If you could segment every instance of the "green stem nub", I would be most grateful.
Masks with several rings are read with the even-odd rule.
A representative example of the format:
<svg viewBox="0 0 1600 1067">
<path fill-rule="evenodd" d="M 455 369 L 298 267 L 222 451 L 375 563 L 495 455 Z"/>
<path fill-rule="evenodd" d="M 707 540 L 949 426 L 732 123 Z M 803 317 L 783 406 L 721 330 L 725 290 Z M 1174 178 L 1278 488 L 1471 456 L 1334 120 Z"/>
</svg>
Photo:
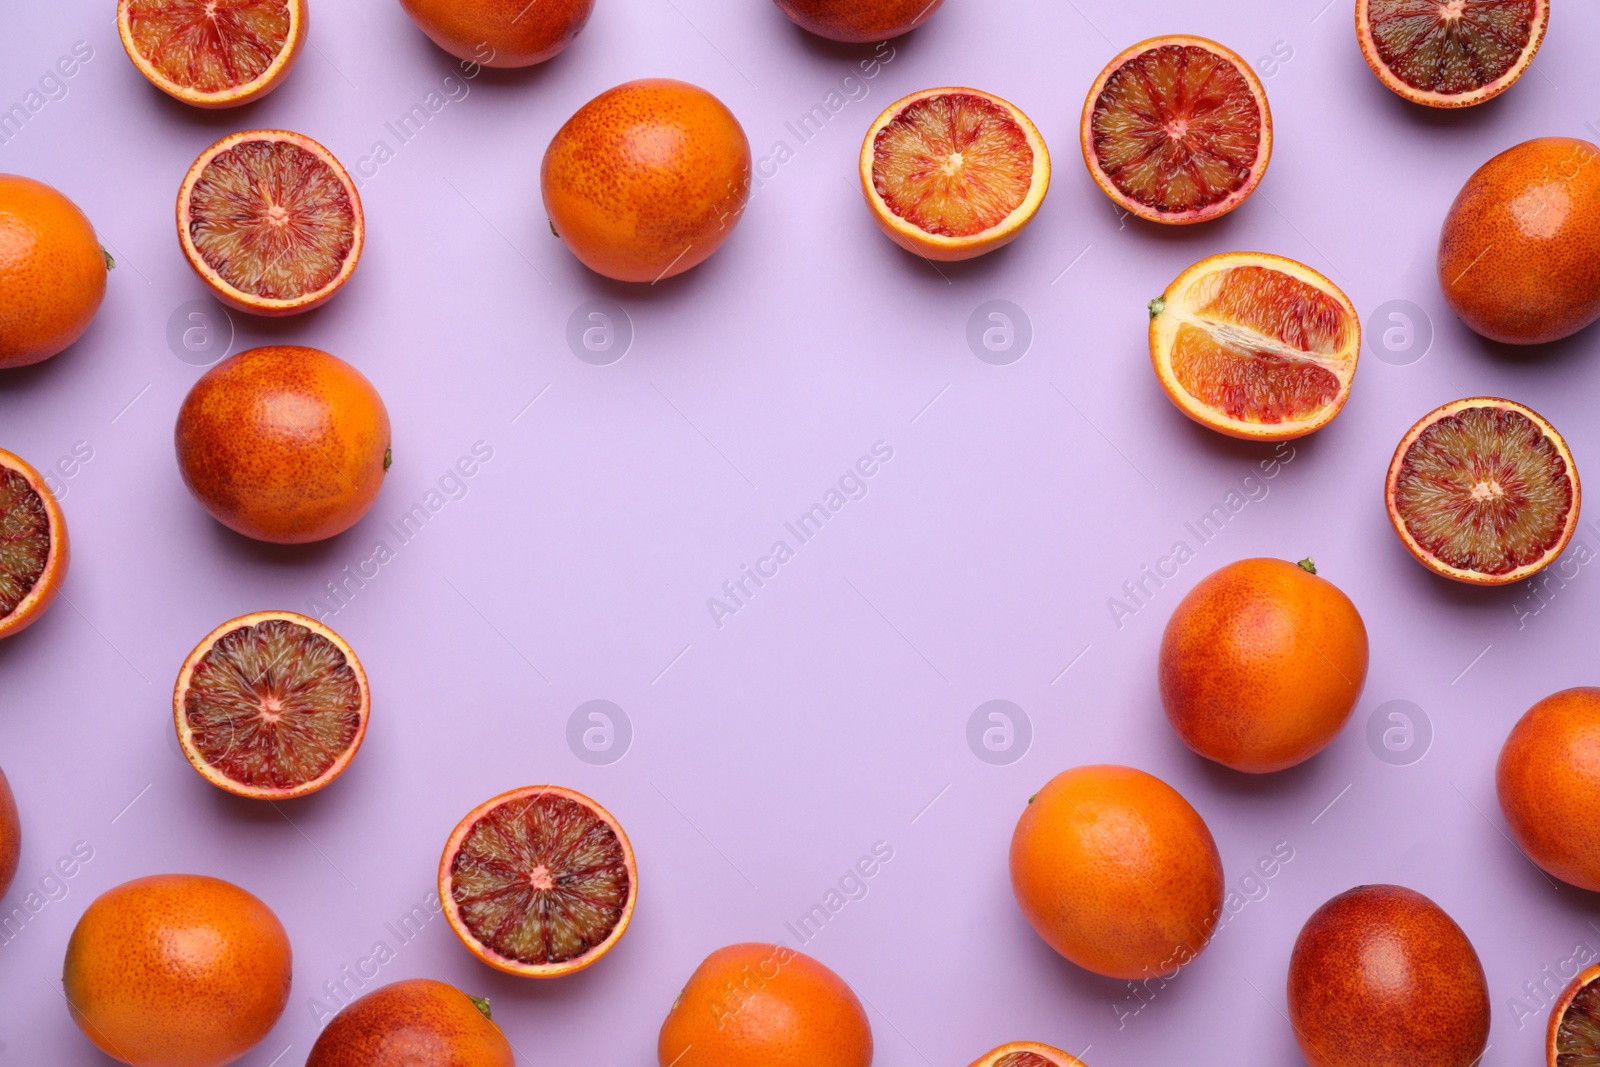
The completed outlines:
<svg viewBox="0 0 1600 1067">
<path fill-rule="evenodd" d="M 475 996 L 470 994 L 465 994 L 473 1003 L 486 1019 L 492 1020 L 490 1002 L 488 998 Z"/>
<path fill-rule="evenodd" d="M 1314 561 L 1310 556 L 1298 562 L 1299 567 L 1308 573 L 1315 576 L 1318 572 Z"/>
<path fill-rule="evenodd" d="M 1149 315 L 1152 320 L 1160 316 L 1166 309 L 1167 303 L 1164 297 L 1159 297 L 1150 301 L 1148 305 Z"/>
<path fill-rule="evenodd" d="M 386 449 L 383 465 L 383 469 L 387 474 L 392 464 L 392 447 Z"/>
<path fill-rule="evenodd" d="M 114 258 L 111 253 L 102 246 L 101 250 L 108 272 L 115 269 L 116 263 Z"/>
</svg>

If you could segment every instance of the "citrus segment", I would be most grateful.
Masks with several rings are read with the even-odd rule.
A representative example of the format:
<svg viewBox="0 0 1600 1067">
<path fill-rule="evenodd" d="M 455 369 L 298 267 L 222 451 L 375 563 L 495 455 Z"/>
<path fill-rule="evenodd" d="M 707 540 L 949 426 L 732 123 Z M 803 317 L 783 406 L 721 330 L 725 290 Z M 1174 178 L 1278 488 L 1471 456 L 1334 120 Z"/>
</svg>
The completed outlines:
<svg viewBox="0 0 1600 1067">
<path fill-rule="evenodd" d="M 236 133 L 207 149 L 190 169 L 178 199 L 178 226 L 183 249 L 191 265 L 224 301 L 243 310 L 269 315 L 295 314 L 322 304 L 347 280 L 358 262 L 364 239 L 364 219 L 355 183 L 331 153 L 311 139 L 286 131 L 263 131 Z"/>
<path fill-rule="evenodd" d="M 1547 1067 L 1595 1067 L 1600 1064 L 1600 980 L 1600 965 L 1593 965 L 1578 974 L 1553 1007 L 1547 1033 Z"/>
<path fill-rule="evenodd" d="M 1575 531 L 1581 496 L 1580 482 L 1564 439 L 1541 416 L 1522 405 L 1496 398 L 1472 398 L 1445 405 L 1421 419 L 1399 444 L 1387 475 L 1386 498 L 1392 523 L 1409 550 L 1434 572 L 1468 583 L 1494 585 L 1513 583 L 1536 573 L 1560 555 Z"/>
<path fill-rule="evenodd" d="M 1152 221 L 1183 224 L 1209 220 L 1233 210 L 1253 192 L 1267 167 L 1272 143 L 1272 123 L 1263 86 L 1248 63 L 1224 46 L 1200 37 L 1167 36 L 1136 44 L 1113 59 L 1093 84 L 1084 107 L 1080 133 L 1085 159 L 1096 184 L 1125 210 Z"/>
<path fill-rule="evenodd" d="M 968 88 L 939 88 L 912 94 L 887 108 L 869 130 L 863 146 L 860 164 L 864 193 L 878 223 L 893 240 L 914 253 L 941 260 L 968 259 L 1008 243 L 1032 220 L 1049 188 L 1050 168 L 1048 152 L 1036 128 L 1018 108 L 999 98 Z"/>
<path fill-rule="evenodd" d="M 121 38 L 130 58 L 145 77 L 169 95 L 192 105 L 211 108 L 233 107 L 256 100 L 275 89 L 297 58 L 305 35 L 306 9 L 304 0 L 120 0 L 118 13 Z"/>
<path fill-rule="evenodd" d="M 588 967 L 609 951 L 628 926 L 635 903 L 637 875 L 631 847 L 620 826 L 609 813 L 584 795 L 554 786 L 531 786 L 498 796 L 471 812 L 453 832 L 440 865 L 440 896 L 450 923 L 464 943 L 483 961 L 505 972 L 533 977 L 555 977 Z"/>
<path fill-rule="evenodd" d="M 972 1063 L 969 1067 L 1084 1067 L 1081 1061 L 1073 1056 L 1053 1047 L 1033 1042 L 1012 1042 L 990 1051 Z"/>
<path fill-rule="evenodd" d="M 1416 103 L 1445 108 L 1475 105 L 1502 93 L 1519 79 L 1531 63 L 1545 36 L 1549 14 L 1548 0 L 1356 0 L 1357 36 L 1366 60 L 1384 84 L 1399 95 Z"/>
<path fill-rule="evenodd" d="M 1173 402 L 1195 421 L 1224 433 L 1246 439 L 1280 440 L 1305 435 L 1333 420 L 1347 400 L 1359 356 L 1361 324 L 1352 303 L 1331 281 L 1305 265 L 1280 257 L 1256 253 L 1229 253 L 1202 260 L 1174 281 L 1164 295 L 1151 303 L 1150 345 L 1157 376 Z"/>
<path fill-rule="evenodd" d="M 175 689 L 174 712 L 180 745 L 194 767 L 213 784 L 241 796 L 280 799 L 307 795 L 325 786 L 346 769 L 365 736 L 370 704 L 366 675 L 351 649 L 331 630 L 312 619 L 289 612 L 264 612 L 233 619 L 208 635 L 186 660 Z"/>
<path fill-rule="evenodd" d="M 53 494 L 37 471 L 16 455 L 0 449 L 0 639 L 22 631 L 39 618 L 55 598 L 68 565 L 69 549 L 65 519 Z"/>
</svg>

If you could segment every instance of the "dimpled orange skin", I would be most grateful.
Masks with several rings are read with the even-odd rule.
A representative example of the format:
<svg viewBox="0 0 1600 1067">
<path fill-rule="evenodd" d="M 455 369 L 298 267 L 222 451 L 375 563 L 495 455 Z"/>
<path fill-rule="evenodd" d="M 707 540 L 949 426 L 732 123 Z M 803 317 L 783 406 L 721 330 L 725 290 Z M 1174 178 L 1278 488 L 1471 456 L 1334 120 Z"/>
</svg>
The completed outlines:
<svg viewBox="0 0 1600 1067">
<path fill-rule="evenodd" d="M 1224 900 L 1223 870 L 1217 847 L 1203 819 L 1176 790 L 1148 773 L 1129 767 L 1094 764 L 1059 773 L 1030 802 L 1016 825 L 1010 849 L 1010 872 L 1014 894 L 1025 917 L 1044 940 L 1065 958 L 1093 973 L 1129 980 L 1171 974 L 1202 951 L 1214 931 Z"/>
<path fill-rule="evenodd" d="M 335 536 L 359 521 L 373 505 L 384 480 L 391 438 L 388 414 L 375 388 L 356 368 L 323 351 L 296 346 L 270 346 L 239 353 L 214 366 L 193 386 L 180 411 L 175 435 L 177 455 L 185 484 L 216 520 L 246 536 L 274 543 L 308 543 Z"/>
<path fill-rule="evenodd" d="M 77 340 L 87 330 L 105 295 L 108 264 L 90 221 L 72 201 L 48 185 L 22 176 L 0 174 L 0 370 L 28 365 L 51 358 Z"/>
<path fill-rule="evenodd" d="M 1502 748 L 1496 768 L 1496 787 L 1502 811 L 1516 842 L 1531 859 L 1552 876 L 1589 891 L 1600 891 L 1600 688 L 1584 687 L 1564 690 L 1538 701 L 1514 726 Z"/>
<path fill-rule="evenodd" d="M 658 1040 L 659 1067 L 748 1067 L 871 1067 L 874 1040 L 862 1003 L 841 977 L 815 959 L 781 946 L 765 944 L 736 944 L 715 951 L 698 966 L 667 1015 Z"/>
<path fill-rule="evenodd" d="M 586 25 L 593 11 L 594 0 L 541 0 L 531 4 L 526 0 L 401 0 L 402 7 L 435 44 L 462 60 L 493 68 L 521 68 L 545 62 L 564 50 Z"/>
<path fill-rule="evenodd" d="M 86 1036 L 107 1055 L 138 1067 L 220 1067 L 243 1056 L 269 1033 L 287 1005 L 291 981 L 291 949 L 285 930 L 273 912 L 259 899 L 233 884 L 207 876 L 175 874 L 140 878 L 109 890 L 91 903 L 75 928 L 67 947 L 63 983 L 71 1014 Z"/>
<path fill-rule="evenodd" d="M 497 1025 L 465 994 L 449 984 L 429 979 L 414 979 L 389 984 L 366 994 L 342 1009 L 318 1035 L 305 1067 L 370 1067 L 377 1064 L 402 1064 L 406 1067 L 515 1067 L 514 1051 Z"/>
<path fill-rule="evenodd" d="M 542 198 L 552 227 L 569 249 L 590 269 L 615 280 L 648 283 L 681 274 L 707 259 L 728 238 L 749 200 L 752 152 L 737 118 L 714 96 L 698 87 L 670 79 L 644 79 L 613 88 L 586 104 L 559 130 L 546 152 L 541 169 Z"/>
<path fill-rule="evenodd" d="M 1490 1010 L 1485 974 L 1473 946 L 1458 925 L 1428 897 L 1401 886 L 1375 885 L 1357 887 L 1326 902 L 1310 917 L 1297 938 L 1291 957 L 1287 985 L 1289 1017 L 1303 1056 L 1312 1067 L 1468 1067 L 1477 1063 L 1488 1041 Z"/>
<path fill-rule="evenodd" d="M 904 34 L 921 25 L 941 6 L 943 0 L 776 0 L 777 4 L 791 20 L 809 32 L 836 41 L 848 43 L 876 43 Z"/>
<path fill-rule="evenodd" d="M 1359 699 L 1368 670 L 1369 650 L 1366 628 L 1355 606 L 1339 588 L 1293 563 L 1274 559 L 1247 559 L 1226 566 L 1202 580 L 1177 606 L 1166 627 L 1159 655 L 1160 692 L 1167 717 L 1185 744 L 1202 756 L 1245 773 L 1266 773 L 1294 766 L 1324 749 L 1346 724 Z"/>
<path fill-rule="evenodd" d="M 1456 198 L 1445 219 L 1438 254 L 1438 276 L 1446 301 L 1458 317 L 1481 336 L 1509 344 L 1539 344 L 1570 336 L 1600 318 L 1600 147 L 1577 138 L 1551 137 L 1528 141 L 1497 155 L 1471 176 Z"/>
<path fill-rule="evenodd" d="M 14 879 L 19 864 L 22 832 L 18 810 L 13 793 L 4 772 L 0 769 L 0 898 L 4 897 Z"/>
</svg>

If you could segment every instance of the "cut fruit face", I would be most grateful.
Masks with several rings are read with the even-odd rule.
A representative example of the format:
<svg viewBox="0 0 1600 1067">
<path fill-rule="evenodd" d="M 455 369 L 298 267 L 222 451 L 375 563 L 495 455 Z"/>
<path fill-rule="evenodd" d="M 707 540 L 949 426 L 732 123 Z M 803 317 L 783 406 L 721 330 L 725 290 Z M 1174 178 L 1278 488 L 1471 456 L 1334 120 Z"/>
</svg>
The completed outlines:
<svg viewBox="0 0 1600 1067">
<path fill-rule="evenodd" d="M 1085 161 L 1095 182 L 1118 206 L 1142 218 L 1161 223 L 1186 224 L 1209 220 L 1230 212 L 1251 195 L 1266 170 L 1272 149 L 1272 123 L 1264 88 L 1249 64 L 1226 47 L 1201 37 L 1164 36 L 1136 44 L 1113 59 L 1092 85 L 1083 110 L 1080 134 Z"/>
<path fill-rule="evenodd" d="M 1581 501 L 1581 485 L 1566 442 L 1547 421 L 1524 405 L 1497 398 L 1470 398 L 1444 405 L 1421 419 L 1401 440 L 1389 469 L 1385 491 L 1390 518 L 1404 544 L 1420 562 L 1440 575 L 1471 584 L 1502 585 L 1525 579 L 1557 559 L 1575 532 Z"/>
<path fill-rule="evenodd" d="M 861 152 L 860 171 L 864 194 L 878 224 L 901 247 L 930 259 L 950 261 L 972 258 L 1011 242 L 1032 219 L 1048 191 L 1051 170 L 1048 150 L 1033 123 L 1014 105 L 989 94 L 966 88 L 938 88 L 915 93 L 889 106 L 870 127 Z"/>
<path fill-rule="evenodd" d="M 231 620 L 210 633 L 185 661 L 174 692 L 174 717 L 180 746 L 193 767 L 212 784 L 238 796 L 266 799 L 287 799 L 314 793 L 342 774 L 358 750 L 366 732 L 371 701 L 366 676 L 353 651 L 336 633 L 314 620 L 291 612 L 261 612 Z"/>
<path fill-rule="evenodd" d="M 20 457 L 0 449 L 0 640 L 24 630 L 39 618 L 54 600 L 68 565 L 69 549 L 65 519 L 55 498 L 40 474 Z"/>
<path fill-rule="evenodd" d="M 556 786 L 540 785 L 509 791 L 478 806 L 456 827 L 446 846 L 439 873 L 439 894 L 452 929 L 480 960 L 504 972 L 535 978 L 558 977 L 591 966 L 619 940 L 629 924 L 636 902 L 637 872 L 631 845 L 618 822 L 604 809 L 583 794 Z"/>
<path fill-rule="evenodd" d="M 1012 1042 L 995 1049 L 976 1060 L 970 1067 L 1085 1067 L 1079 1059 L 1063 1051 L 1050 1046 L 1032 1042 Z"/>
<path fill-rule="evenodd" d="M 1384 85 L 1408 101 L 1440 108 L 1466 107 L 1494 98 L 1514 84 L 1530 66 L 1545 36 L 1549 15 L 1548 0 L 1356 0 L 1356 31 L 1365 58 Z"/>
<path fill-rule="evenodd" d="M 1227 253 L 1203 260 L 1182 273 L 1150 307 L 1150 348 L 1157 376 L 1172 402 L 1193 420 L 1232 437 L 1257 440 L 1285 440 L 1308 434 L 1332 421 L 1347 401 L 1360 352 L 1360 320 L 1353 306 L 1343 292 L 1323 275 L 1293 260 L 1262 253 Z"/>
<path fill-rule="evenodd" d="M 1547 1067 L 1597 1067 L 1600 1063 L 1600 965 L 1594 965 L 1581 972 L 1567 988 L 1553 1007 L 1547 1033 Z"/>
<path fill-rule="evenodd" d="M 164 92 L 191 105 L 208 108 L 234 107 L 260 98 L 275 89 L 296 60 L 306 33 L 306 0 L 118 0 L 118 20 L 121 39 L 130 58 L 145 77 Z"/>
<path fill-rule="evenodd" d="M 177 219 L 180 242 L 190 265 L 224 302 L 241 310 L 269 316 L 297 314 L 324 303 L 346 282 L 358 263 L 364 240 L 364 219 L 359 195 L 351 178 L 330 152 L 312 139 L 288 131 L 256 130 L 232 134 L 205 150 L 190 169 L 177 198 Z"/>
</svg>

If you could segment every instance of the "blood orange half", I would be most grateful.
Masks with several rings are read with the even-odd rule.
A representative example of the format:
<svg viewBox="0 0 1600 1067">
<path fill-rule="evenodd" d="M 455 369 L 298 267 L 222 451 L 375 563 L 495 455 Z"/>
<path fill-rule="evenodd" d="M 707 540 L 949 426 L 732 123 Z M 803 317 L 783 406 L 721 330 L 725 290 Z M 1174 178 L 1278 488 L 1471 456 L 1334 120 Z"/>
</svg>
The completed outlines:
<svg viewBox="0 0 1600 1067">
<path fill-rule="evenodd" d="M 156 87 L 185 103 L 204 108 L 229 108 L 254 101 L 276 89 L 297 59 L 305 38 L 307 13 L 305 0 L 118 0 L 118 26 L 123 45 L 137 69 Z"/>
<path fill-rule="evenodd" d="M 1587 1067 L 1600 1063 L 1600 964 L 1589 967 L 1576 976 L 1553 1006 L 1547 1032 L 1547 1067 Z"/>
<path fill-rule="evenodd" d="M 1193 420 L 1232 437 L 1257 440 L 1282 440 L 1303 436 L 1327 424 L 1339 413 L 1348 398 L 1360 351 L 1360 322 L 1354 307 L 1342 291 L 1324 276 L 1301 263 L 1271 254 L 1242 252 L 1216 255 L 1193 265 L 1169 286 L 1164 295 L 1150 303 L 1150 348 L 1157 376 L 1172 402 Z"/>
<path fill-rule="evenodd" d="M 13 453 L 0 449 L 0 640 L 20 632 L 37 621 L 54 601 L 69 566 L 70 548 L 65 519 L 56 498 L 38 471 Z"/>
<path fill-rule="evenodd" d="M 213 785 L 240 796 L 265 799 L 289 799 L 318 791 L 343 773 L 361 745 L 368 723 L 370 696 L 366 675 L 354 652 L 335 632 L 313 619 L 290 612 L 269 611 L 251 614 L 226 622 L 207 635 L 183 663 L 174 692 L 174 719 L 180 746 L 195 769 Z"/>
<path fill-rule="evenodd" d="M 448 839 L 440 865 L 439 894 L 448 921 L 460 939 L 478 959 L 506 973 L 535 978 L 554 978 L 584 969 L 609 952 L 629 926 L 637 897 L 637 871 L 632 848 L 619 823 L 600 805 L 580 793 L 557 786 L 535 785 L 509 791 L 478 806 L 463 819 Z"/>
<path fill-rule="evenodd" d="M 1173 35 L 1140 42 L 1116 56 L 1093 83 L 1083 109 L 1080 134 L 1084 156 L 1093 179 L 1116 204 L 1137 216 L 1160 223 L 1187 224 L 1213 219 L 1232 211 L 1251 195 L 1265 172 L 1271 155 L 1273 128 L 1265 90 L 1249 64 L 1225 46 L 1201 37 Z"/>
<path fill-rule="evenodd" d="M 307 311 L 327 301 L 349 278 L 359 261 L 364 241 L 364 217 L 357 188 L 344 168 L 326 148 L 302 134 L 278 130 L 249 130 L 229 135 L 206 149 L 191 167 L 177 197 L 177 225 L 181 246 L 191 266 L 222 301 L 241 310 L 268 316 L 285 316 Z"/>
<path fill-rule="evenodd" d="M 996 1048 L 973 1062 L 969 1067 L 1085 1067 L 1079 1059 L 1061 1050 L 1036 1042 L 1011 1042 Z"/>
<path fill-rule="evenodd" d="M 1037 128 L 1017 107 L 995 96 L 967 88 L 935 88 L 912 94 L 891 105 L 875 120 L 864 140 L 859 166 L 865 198 L 880 228 L 901 247 L 932 260 L 949 261 L 969 259 L 1010 243 L 1035 216 L 1048 190 L 1051 174 L 1049 153 Z"/>
<path fill-rule="evenodd" d="M 1567 443 L 1545 419 L 1520 403 L 1481 396 L 1448 403 L 1425 415 L 1400 441 L 1388 471 L 1385 497 L 1390 518 L 1405 547 L 1423 564 L 1440 575 L 1473 585 L 1505 585 L 1528 578 L 1558 558 L 1574 534 L 1581 506 L 1581 485 Z"/>
<path fill-rule="evenodd" d="M 1549 20 L 1549 0 L 1357 0 L 1355 14 L 1357 35 L 1364 57 L 1385 86 L 1409 101 L 1438 108 L 1457 108 L 1483 103 L 1510 88 L 1530 66 L 1544 38 Z"/>
</svg>

